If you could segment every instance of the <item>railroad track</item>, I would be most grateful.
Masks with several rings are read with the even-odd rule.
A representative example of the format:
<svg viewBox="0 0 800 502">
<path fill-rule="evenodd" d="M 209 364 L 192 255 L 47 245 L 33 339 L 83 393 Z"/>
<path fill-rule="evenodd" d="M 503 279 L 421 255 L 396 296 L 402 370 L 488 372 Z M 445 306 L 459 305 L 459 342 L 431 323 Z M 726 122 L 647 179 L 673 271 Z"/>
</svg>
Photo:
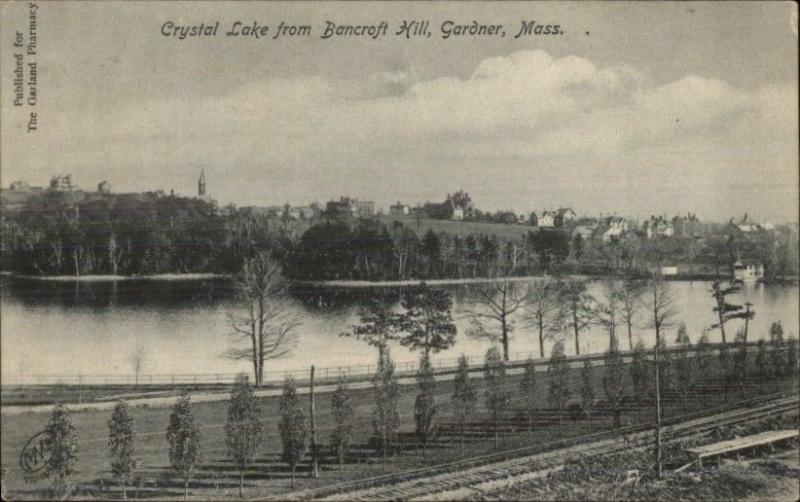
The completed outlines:
<svg viewBox="0 0 800 502">
<path fill-rule="evenodd" d="M 561 441 L 486 455 L 383 476 L 335 484 L 320 488 L 278 495 L 282 500 L 402 500 L 463 499 L 487 488 L 539 478 L 561 469 L 566 461 L 583 456 L 607 455 L 651 446 L 654 432 L 652 424 L 642 424 L 624 428 L 616 433 L 612 431 Z M 795 393 L 778 393 L 698 413 L 673 417 L 663 422 L 662 437 L 665 444 L 677 441 L 687 436 L 706 433 L 721 426 L 734 425 L 757 419 L 800 410 L 800 396 Z"/>
</svg>

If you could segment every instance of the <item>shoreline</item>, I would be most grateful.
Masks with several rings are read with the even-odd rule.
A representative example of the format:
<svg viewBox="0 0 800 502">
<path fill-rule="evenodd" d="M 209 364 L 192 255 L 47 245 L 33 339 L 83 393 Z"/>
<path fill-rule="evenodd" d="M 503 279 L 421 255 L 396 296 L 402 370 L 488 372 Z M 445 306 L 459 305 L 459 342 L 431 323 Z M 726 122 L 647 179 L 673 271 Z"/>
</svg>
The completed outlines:
<svg viewBox="0 0 800 502">
<path fill-rule="evenodd" d="M 538 275 L 536 276 L 517 276 L 506 278 L 470 278 L 448 279 L 410 279 L 404 280 L 382 281 L 344 280 L 316 281 L 312 280 L 303 280 L 291 281 L 296 285 L 317 287 L 350 288 L 391 287 L 402 287 L 426 285 L 431 286 L 463 285 L 492 283 L 507 280 L 510 282 L 524 282 L 551 277 L 547 275 Z"/>
<path fill-rule="evenodd" d="M 50 282 L 114 282 L 143 280 L 156 281 L 181 281 L 194 280 L 219 279 L 229 277 L 225 274 L 207 273 L 175 273 L 127 276 L 121 275 L 104 275 L 94 274 L 79 276 L 62 275 L 56 276 L 40 276 L 19 274 L 4 271 L 1 275 L 26 280 L 30 280 Z"/>
<path fill-rule="evenodd" d="M 431 286 L 451 286 L 477 284 L 487 284 L 506 280 L 510 282 L 529 282 L 535 280 L 549 278 L 564 277 L 564 275 L 546 275 L 516 276 L 504 278 L 486 277 L 439 279 L 414 279 L 379 281 L 353 280 L 348 279 L 336 280 L 290 280 L 293 285 L 318 288 L 353 289 L 407 287 L 426 285 Z M 1 271 L 0 276 L 26 280 L 49 282 L 111 282 L 134 281 L 184 281 L 226 279 L 230 278 L 230 274 L 210 273 L 172 273 L 128 276 L 122 275 L 108 275 L 92 274 L 80 276 L 63 275 L 55 276 L 42 276 L 19 274 L 8 271 Z M 712 281 L 718 278 L 715 274 L 694 273 L 665 276 L 666 281 Z M 611 277 L 617 277 L 604 274 L 593 274 L 565 274 L 570 277 L 593 279 Z M 793 277 L 785 277 L 774 283 L 778 285 L 792 285 L 797 284 L 799 278 Z M 757 283 L 767 284 L 761 280 Z"/>
</svg>

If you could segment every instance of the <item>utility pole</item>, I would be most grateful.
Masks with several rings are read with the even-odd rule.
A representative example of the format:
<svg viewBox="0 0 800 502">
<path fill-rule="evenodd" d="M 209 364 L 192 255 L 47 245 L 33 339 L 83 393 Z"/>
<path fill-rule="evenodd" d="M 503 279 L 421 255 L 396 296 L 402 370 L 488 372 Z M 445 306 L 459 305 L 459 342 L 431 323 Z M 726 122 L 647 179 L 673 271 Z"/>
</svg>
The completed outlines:
<svg viewBox="0 0 800 502">
<path fill-rule="evenodd" d="M 310 372 L 310 419 L 311 439 L 312 469 L 311 476 L 315 478 L 319 477 L 316 437 L 315 420 L 315 409 L 314 386 L 314 378 L 315 368 L 312 364 Z"/>
<path fill-rule="evenodd" d="M 745 314 L 745 319 L 744 340 L 744 344 L 747 345 L 748 336 L 749 320 L 754 316 L 751 313 L 751 306 L 754 305 L 750 302 L 746 302 L 745 305 L 746 309 Z"/>
<path fill-rule="evenodd" d="M 659 373 L 659 353 L 660 337 L 657 329 L 656 331 L 656 344 L 654 353 L 656 404 L 656 433 L 655 437 L 656 443 L 656 451 L 657 473 L 659 479 L 663 478 L 662 451 L 661 420 L 660 387 Z"/>
</svg>

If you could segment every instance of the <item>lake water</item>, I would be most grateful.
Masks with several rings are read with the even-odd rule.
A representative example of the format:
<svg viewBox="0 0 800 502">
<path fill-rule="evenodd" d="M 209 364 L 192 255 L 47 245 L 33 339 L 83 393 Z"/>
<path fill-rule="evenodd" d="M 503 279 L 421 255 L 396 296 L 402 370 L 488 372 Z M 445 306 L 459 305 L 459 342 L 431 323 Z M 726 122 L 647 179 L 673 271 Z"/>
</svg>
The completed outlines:
<svg viewBox="0 0 800 502">
<path fill-rule="evenodd" d="M 237 308 L 226 280 L 97 282 L 93 283 L 30 281 L 3 276 L 1 285 L 2 373 L 6 378 L 24 375 L 64 374 L 68 375 L 133 374 L 132 355 L 140 345 L 145 348 L 146 357 L 142 372 L 146 374 L 231 373 L 251 370 L 246 362 L 229 360 L 221 356 L 232 344 L 226 315 Z M 346 290 L 335 295 L 300 295 L 304 300 L 294 300 L 292 307 L 302 319 L 295 348 L 286 358 L 268 362 L 267 372 L 308 368 L 312 364 L 323 367 L 375 364 L 376 350 L 357 340 L 338 336 L 356 322 L 357 295 L 373 294 L 363 290 L 355 296 Z M 767 338 L 770 323 L 781 320 L 787 335 L 798 335 L 798 288 L 794 286 L 745 285 L 741 293 L 730 299 L 735 303 L 752 302 L 756 315 L 750 327 L 750 339 Z M 712 300 L 707 282 L 672 282 L 681 321 L 686 323 L 693 342 L 697 341 L 703 328 L 713 323 Z M 491 342 L 472 339 L 464 334 L 468 324 L 463 311 L 471 303 L 468 286 L 449 287 L 454 296 L 454 316 L 459 329 L 456 346 L 433 357 L 443 362 L 463 354 L 481 358 Z M 538 358 L 538 344 L 534 330 L 517 323 L 510 344 L 513 359 L 531 354 Z M 581 335 L 581 353 L 601 352 L 607 349 L 608 339 L 602 327 L 593 327 Z M 399 345 L 391 350 L 397 362 L 415 362 L 419 357 Z M 640 326 L 633 336 L 651 346 L 655 338 L 651 330 Z M 574 353 L 574 342 L 571 335 L 564 334 L 567 353 Z M 732 323 L 726 330 L 730 342 L 739 324 Z M 621 347 L 627 349 L 627 335 L 618 331 Z M 711 342 L 719 341 L 719 331 L 712 331 Z M 600 299 L 600 286 L 595 284 L 593 293 Z M 675 337 L 673 329 L 665 338 L 671 343 Z M 551 341 L 544 347 L 549 354 Z"/>
</svg>

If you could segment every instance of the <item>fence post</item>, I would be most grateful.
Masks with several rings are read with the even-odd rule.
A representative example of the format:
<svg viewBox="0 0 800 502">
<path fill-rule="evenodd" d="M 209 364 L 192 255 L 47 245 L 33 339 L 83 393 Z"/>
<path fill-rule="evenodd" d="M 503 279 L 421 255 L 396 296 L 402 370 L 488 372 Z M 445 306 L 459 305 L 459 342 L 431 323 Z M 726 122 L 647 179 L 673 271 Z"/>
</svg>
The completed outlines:
<svg viewBox="0 0 800 502">
<path fill-rule="evenodd" d="M 314 381 L 315 368 L 312 364 L 310 371 L 310 418 L 311 440 L 311 448 L 313 468 L 312 469 L 311 476 L 315 478 L 319 477 L 317 451 L 315 421 Z M 326 369 L 326 375 L 327 373 L 327 367 Z"/>
</svg>

